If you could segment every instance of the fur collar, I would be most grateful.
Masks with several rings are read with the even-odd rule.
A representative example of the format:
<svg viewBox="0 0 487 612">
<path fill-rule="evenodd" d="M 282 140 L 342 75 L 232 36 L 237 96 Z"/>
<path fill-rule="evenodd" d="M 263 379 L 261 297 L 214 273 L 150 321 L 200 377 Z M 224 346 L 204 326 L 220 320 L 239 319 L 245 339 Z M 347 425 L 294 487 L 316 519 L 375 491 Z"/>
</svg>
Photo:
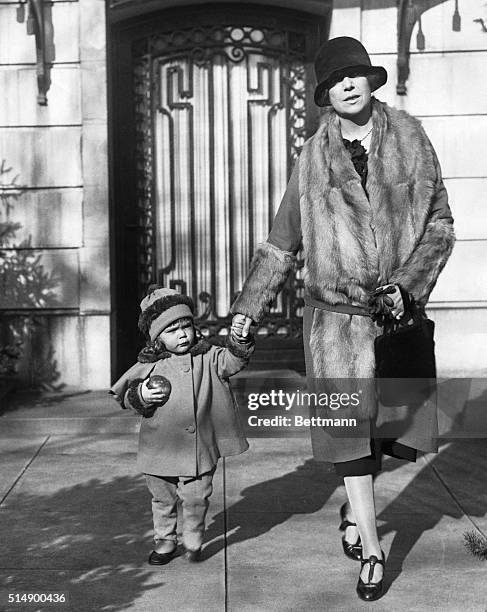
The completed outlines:
<svg viewBox="0 0 487 612">
<path fill-rule="evenodd" d="M 155 348 L 151 343 L 141 350 L 138 356 L 138 362 L 143 363 L 152 363 L 156 361 L 167 359 L 173 356 L 173 352 L 165 351 L 156 352 Z M 203 338 L 200 338 L 197 342 L 190 350 L 189 352 L 193 357 L 199 355 L 207 353 L 211 348 L 211 344 Z"/>
<path fill-rule="evenodd" d="M 383 169 L 376 167 L 382 165 L 382 161 L 394 161 L 393 169 L 395 175 L 390 175 L 391 167 L 387 168 L 386 174 L 380 178 L 389 182 L 395 182 L 399 180 L 405 180 L 411 171 L 409 160 L 413 155 L 402 156 L 398 155 L 392 160 L 384 159 L 384 155 L 390 154 L 389 148 L 391 135 L 393 134 L 394 146 L 401 149 L 404 145 L 411 155 L 416 148 L 420 149 L 425 144 L 422 129 L 419 121 L 404 111 L 393 108 L 373 98 L 372 103 L 372 118 L 373 130 L 368 155 L 369 170 L 373 177 L 375 171 Z M 329 170 L 330 188 L 339 188 L 351 181 L 357 182 L 357 175 L 349 153 L 344 145 L 338 116 L 331 106 L 324 111 L 320 122 L 320 126 L 316 134 L 310 141 L 318 140 L 317 146 L 323 153 L 325 167 Z"/>
<path fill-rule="evenodd" d="M 447 242 L 451 241 L 451 227 L 448 221 L 429 219 L 441 177 L 436 167 L 434 150 L 418 120 L 406 113 L 374 99 L 372 110 L 373 130 L 368 159 L 368 172 L 365 191 L 341 136 L 339 119 L 333 109 L 326 109 L 321 124 L 315 135 L 304 145 L 299 168 L 300 201 L 303 243 L 305 258 L 304 276 L 306 288 L 311 296 L 331 304 L 350 303 L 366 304 L 370 294 L 378 285 L 398 281 L 423 304 L 433 287 L 437 274 L 436 259 L 444 263 L 443 250 L 448 257 Z M 431 240 L 426 232 L 429 221 L 435 224 Z M 420 262 L 418 246 L 426 242 Z"/>
</svg>

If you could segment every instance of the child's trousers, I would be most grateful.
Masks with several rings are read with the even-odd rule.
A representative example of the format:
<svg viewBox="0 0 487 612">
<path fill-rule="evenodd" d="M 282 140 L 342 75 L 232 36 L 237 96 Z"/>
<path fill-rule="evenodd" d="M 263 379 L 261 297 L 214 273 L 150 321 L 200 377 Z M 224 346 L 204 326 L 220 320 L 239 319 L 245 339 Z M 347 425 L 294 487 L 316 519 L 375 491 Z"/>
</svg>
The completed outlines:
<svg viewBox="0 0 487 612">
<path fill-rule="evenodd" d="M 209 498 L 212 493 L 212 480 L 215 469 L 198 477 L 193 478 L 183 477 L 167 477 L 145 474 L 147 485 L 153 497 L 152 506 L 154 529 L 154 538 L 156 546 L 163 541 L 171 541 L 177 544 L 177 502 L 179 497 L 182 503 L 182 528 L 183 544 L 187 550 L 198 550 L 202 545 L 205 526 L 205 520 L 209 504 Z"/>
</svg>

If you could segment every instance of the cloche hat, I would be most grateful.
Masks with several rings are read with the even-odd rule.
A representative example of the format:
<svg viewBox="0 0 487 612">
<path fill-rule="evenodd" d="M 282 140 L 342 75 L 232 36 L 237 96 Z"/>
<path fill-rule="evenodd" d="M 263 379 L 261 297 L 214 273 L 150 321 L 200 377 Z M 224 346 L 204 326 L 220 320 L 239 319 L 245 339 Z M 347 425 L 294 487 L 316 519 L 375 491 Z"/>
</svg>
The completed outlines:
<svg viewBox="0 0 487 612">
<path fill-rule="evenodd" d="M 315 70 L 317 85 L 314 96 L 315 103 L 319 106 L 324 106 L 328 103 L 328 91 L 333 84 L 337 83 L 346 76 L 367 76 L 372 92 L 386 83 L 387 79 L 387 71 L 381 66 L 372 66 L 370 58 L 364 46 L 357 40 L 351 37 L 342 36 L 328 40 L 320 48 L 315 59 Z"/>
</svg>

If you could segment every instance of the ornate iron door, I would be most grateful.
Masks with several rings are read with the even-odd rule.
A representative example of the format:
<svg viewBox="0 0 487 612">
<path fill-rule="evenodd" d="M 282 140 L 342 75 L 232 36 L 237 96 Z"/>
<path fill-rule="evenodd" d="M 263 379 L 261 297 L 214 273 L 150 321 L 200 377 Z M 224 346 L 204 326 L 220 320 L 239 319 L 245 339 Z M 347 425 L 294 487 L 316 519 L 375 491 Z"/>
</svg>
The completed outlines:
<svg viewBox="0 0 487 612">
<path fill-rule="evenodd" d="M 130 330 L 136 319 L 139 299 L 153 282 L 178 289 L 192 296 L 198 308 L 198 325 L 205 335 L 214 339 L 226 335 L 230 321 L 229 307 L 244 281 L 255 246 L 266 239 L 300 149 L 317 122 L 309 111 L 313 88 L 309 72 L 318 41 L 319 23 L 311 16 L 279 8 L 216 6 L 161 13 L 156 19 L 117 29 L 113 54 L 114 87 L 112 103 L 115 114 L 113 138 L 113 208 L 115 215 L 116 316 L 118 355 L 117 371 L 130 361 L 126 355 L 134 353 L 135 338 Z M 303 362 L 301 334 L 301 280 L 298 273 L 290 279 L 267 318 L 258 329 L 258 352 L 269 349 L 282 360 L 282 367 Z"/>
<path fill-rule="evenodd" d="M 285 189 L 290 172 L 305 138 L 306 86 L 306 38 L 304 33 L 261 27 L 228 24 L 195 27 L 155 35 L 134 46 L 134 62 L 138 175 L 138 205 L 144 230 L 139 245 L 139 277 L 141 293 L 153 282 L 179 289 L 193 297 L 199 308 L 199 324 L 206 336 L 226 333 L 230 303 L 243 283 L 255 245 L 265 240 Z M 300 326 L 297 297 L 300 281 L 296 279 L 280 297 L 267 322 L 259 331 L 262 335 L 276 333 L 286 336 L 299 334 Z"/>
</svg>

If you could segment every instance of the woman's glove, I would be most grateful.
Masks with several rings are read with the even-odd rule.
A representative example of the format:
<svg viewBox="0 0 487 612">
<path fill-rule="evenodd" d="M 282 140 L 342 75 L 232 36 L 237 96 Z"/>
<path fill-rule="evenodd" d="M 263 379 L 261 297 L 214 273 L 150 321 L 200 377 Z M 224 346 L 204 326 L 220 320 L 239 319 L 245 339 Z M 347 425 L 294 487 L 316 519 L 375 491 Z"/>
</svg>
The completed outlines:
<svg viewBox="0 0 487 612">
<path fill-rule="evenodd" d="M 375 290 L 369 299 L 369 310 L 373 320 L 380 326 L 393 319 L 400 320 L 409 308 L 411 301 L 410 295 L 398 285 L 392 284 L 379 287 Z"/>
</svg>

